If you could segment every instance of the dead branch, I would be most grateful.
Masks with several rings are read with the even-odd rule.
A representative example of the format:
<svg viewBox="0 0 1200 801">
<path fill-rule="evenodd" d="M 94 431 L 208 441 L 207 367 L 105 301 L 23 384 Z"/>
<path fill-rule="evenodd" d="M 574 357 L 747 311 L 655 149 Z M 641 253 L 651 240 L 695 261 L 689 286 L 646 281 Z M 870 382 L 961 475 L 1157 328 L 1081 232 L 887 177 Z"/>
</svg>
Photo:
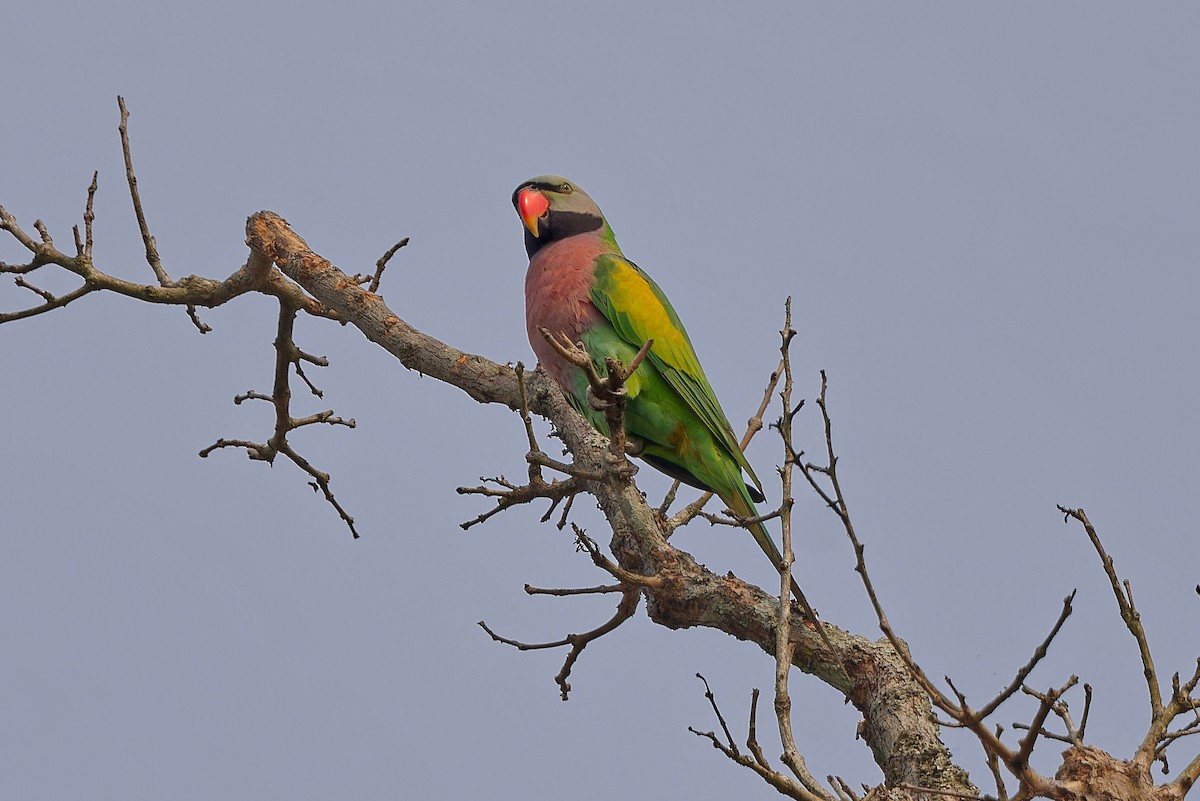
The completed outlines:
<svg viewBox="0 0 1200 801">
<path fill-rule="evenodd" d="M 1015 758 L 1016 764 L 1020 765 L 1027 764 L 1033 752 L 1038 738 L 1044 731 L 1043 727 L 1046 719 L 1063 694 L 1078 682 L 1078 676 L 1073 676 L 1060 688 L 1051 690 L 1043 694 L 1027 689 L 1026 693 L 1040 700 L 1039 706 L 1027 728 L 1027 734 L 1019 743 L 1019 749 Z"/>
<path fill-rule="evenodd" d="M 1163 706 L 1160 687 L 1154 667 L 1147 636 L 1141 622 L 1133 600 L 1131 589 L 1127 581 L 1123 585 L 1116 572 L 1114 562 L 1105 550 L 1095 530 L 1083 509 L 1070 509 L 1059 504 L 1058 508 L 1066 518 L 1072 518 L 1081 523 L 1088 537 L 1101 560 L 1103 568 L 1110 581 L 1119 609 L 1121 617 L 1137 644 L 1147 686 L 1152 719 L 1161 716 Z"/>
<path fill-rule="evenodd" d="M 517 384 L 519 404 L 518 412 L 523 423 L 529 447 L 526 458 L 528 466 L 528 483 L 522 486 L 514 485 L 502 477 L 489 480 L 501 488 L 495 489 L 486 486 L 488 479 L 481 479 L 485 484 L 474 488 L 460 487 L 456 490 L 459 494 L 480 495 L 497 498 L 497 506 L 460 525 L 465 530 L 513 506 L 527 503 L 540 498 L 550 499 L 551 503 L 541 522 L 546 522 L 559 503 L 565 498 L 568 502 L 558 526 L 560 530 L 564 527 L 571 500 L 583 488 L 582 481 L 599 480 L 601 475 L 577 470 L 574 466 L 557 462 L 546 455 L 538 445 L 529 410 L 525 381 L 525 369 L 523 363 L 518 362 L 514 371 Z M 542 473 L 542 467 L 549 467 L 570 476 L 564 481 L 554 480 L 547 483 Z"/>
<path fill-rule="evenodd" d="M 1189 723 L 1174 732 L 1170 731 L 1171 724 L 1181 715 L 1190 711 L 1200 719 L 1196 711 L 1200 706 L 1200 700 L 1194 694 L 1200 679 L 1200 658 L 1192 677 L 1181 685 L 1178 673 L 1173 675 L 1170 699 L 1164 704 L 1147 636 L 1134 600 L 1130 581 L 1121 580 L 1116 570 L 1114 561 L 1104 548 L 1097 531 L 1082 508 L 1069 508 L 1059 504 L 1058 508 L 1064 515 L 1064 520 L 1074 519 L 1080 523 L 1100 560 L 1116 600 L 1121 618 L 1136 643 L 1147 688 L 1151 719 L 1146 734 L 1134 754 L 1132 764 L 1148 774 L 1153 763 L 1159 761 L 1167 771 L 1166 748 L 1180 738 L 1197 730 L 1197 723 Z M 1185 794 L 1200 776 L 1200 757 L 1195 757 L 1183 770 L 1170 785 Z"/>
<path fill-rule="evenodd" d="M 696 677 L 705 685 L 705 697 L 710 703 L 725 736 L 726 742 L 733 753 L 738 754 L 738 750 L 724 718 L 716 702 L 715 697 L 707 680 L 701 673 L 695 673 Z"/>
<path fill-rule="evenodd" d="M 409 238 L 405 237 L 391 247 L 377 260 L 375 272 L 370 276 L 365 276 L 361 274 L 355 274 L 352 280 L 359 284 L 368 284 L 367 291 L 373 293 L 378 291 L 383 273 L 390 260 L 398 251 L 409 243 Z"/>
<path fill-rule="evenodd" d="M 624 587 L 620 584 L 614 585 L 604 585 L 586 588 L 537 588 L 525 583 L 524 590 L 528 595 L 545 595 L 562 597 L 574 595 L 597 594 L 605 594 L 624 591 Z"/>
<path fill-rule="evenodd" d="M 118 104 L 120 111 L 120 121 L 119 130 L 126 172 L 127 181 L 135 214 L 145 249 L 145 257 L 161 287 L 169 286 L 173 283 L 162 264 L 158 251 L 155 238 L 150 233 L 140 196 L 137 179 L 133 167 L 132 156 L 128 133 L 128 122 L 129 114 L 123 98 L 118 96 Z M 184 304 L 189 318 L 201 335 L 210 332 L 212 328 L 200 320 L 195 304 Z M 90 212 L 93 192 L 89 192 L 88 212 Z M 88 216 L 85 212 L 85 226 L 89 225 Z M 78 249 L 78 232 L 76 228 L 75 235 Z M 89 259 L 91 252 L 89 246 L 88 253 Z M 89 232 L 89 245 L 91 241 Z"/>
<path fill-rule="evenodd" d="M 1063 608 L 1058 618 L 1047 637 L 1041 642 L 1028 662 L 1017 673 L 1010 685 L 1002 691 L 990 702 L 982 707 L 977 714 L 981 720 L 986 719 L 1003 703 L 1024 685 L 1025 681 L 1039 662 L 1047 655 L 1049 646 L 1065 622 L 1072 612 L 1072 602 L 1076 594 L 1075 589 L 1063 601 Z"/>
<path fill-rule="evenodd" d="M 571 686 L 568 681 L 572 668 L 580 655 L 587 645 L 617 628 L 634 614 L 640 593 L 636 587 L 624 587 L 622 591 L 622 597 L 612 618 L 593 630 L 580 634 L 570 634 L 558 641 L 539 643 L 525 643 L 500 636 L 490 629 L 484 621 L 479 621 L 478 625 L 495 641 L 511 646 L 521 651 L 550 649 L 571 646 L 559 672 L 555 677 L 555 682 L 559 686 L 562 700 L 568 700 Z"/>
<path fill-rule="evenodd" d="M 741 753 L 734 742 L 707 681 L 700 673 L 695 674 L 704 683 L 706 690 L 705 697 L 709 702 L 726 738 L 724 743 L 711 731 L 702 731 L 690 726 L 687 731 L 708 740 L 718 750 L 735 763 L 752 770 L 783 795 L 803 801 L 836 801 L 833 796 L 822 790 L 815 794 L 802 784 L 782 773 L 771 769 L 756 741 L 755 728 L 755 713 L 759 691 L 754 691 L 752 698 L 748 743 L 752 756 Z"/>
<path fill-rule="evenodd" d="M 784 463 L 780 470 L 782 482 L 781 523 L 782 561 L 778 568 L 780 576 L 779 615 L 776 631 L 775 711 L 783 750 L 782 760 L 806 789 L 818 798 L 834 801 L 834 797 L 824 789 L 810 772 L 795 743 L 791 720 L 792 705 L 788 685 L 792 664 L 791 615 L 791 597 L 794 593 L 805 613 L 831 654 L 836 653 L 824 627 L 792 576 L 794 557 L 792 529 L 794 447 L 792 441 L 793 421 L 800 407 L 792 404 L 794 384 L 790 360 L 790 347 L 797 333 L 792 326 L 791 297 L 785 302 L 785 322 L 780 334 L 780 348 L 784 379 L 780 399 L 782 408 L 781 417 L 776 424 L 784 449 Z M 842 664 L 842 669 L 850 683 L 849 673 Z"/>
<path fill-rule="evenodd" d="M 599 546 L 578 525 L 571 523 L 580 549 L 588 553 L 595 565 L 611 575 L 624 585 L 656 589 L 660 588 L 665 584 L 663 578 L 655 575 L 643 575 L 629 571 L 608 559 L 600 550 Z"/>
<path fill-rule="evenodd" d="M 123 97 L 117 96 L 120 113 L 119 131 L 126 170 L 126 176 L 137 221 L 144 245 L 146 259 L 160 285 L 169 286 L 172 282 L 162 265 L 161 259 L 158 253 L 155 239 L 150 233 L 138 189 L 138 181 L 133 167 L 130 143 L 128 135 L 128 123 L 129 113 Z"/>
<path fill-rule="evenodd" d="M 293 369 L 299 372 L 301 359 L 317 364 L 325 361 L 304 354 L 294 343 L 294 327 L 297 309 L 281 298 L 275 342 L 276 360 L 272 394 L 268 396 L 253 390 L 234 398 L 235 405 L 249 399 L 269 401 L 275 407 L 276 415 L 274 434 L 264 444 L 240 440 L 222 439 L 199 452 L 199 457 L 206 458 L 215 450 L 230 447 L 245 449 L 250 459 L 273 464 L 276 456 L 281 454 L 311 477 L 310 487 L 321 493 L 346 524 L 354 538 L 360 537 L 354 519 L 334 496 L 330 486 L 331 475 L 316 468 L 293 448 L 287 436 L 293 431 L 312 424 L 341 425 L 352 429 L 357 425 L 353 419 L 342 419 L 329 410 L 298 418 L 292 416 L 290 376 Z M 317 394 L 316 388 L 309 384 L 310 390 Z"/>
<path fill-rule="evenodd" d="M 0 265 L 0 272 L 14 273 L 17 284 L 35 291 L 44 302 L 37 306 L 0 315 L 0 323 L 11 322 L 61 308 L 94 291 L 109 291 L 150 302 L 185 306 L 192 323 L 203 333 L 210 329 L 196 315 L 196 306 L 217 306 L 252 290 L 276 297 L 280 304 L 274 389 L 271 396 L 249 394 L 245 397 L 268 398 L 276 405 L 275 434 L 264 443 L 224 438 L 199 452 L 203 458 L 216 449 L 231 447 L 244 449 L 251 459 L 272 463 L 280 452 L 311 477 L 314 489 L 321 492 L 357 538 L 354 521 L 333 495 L 328 474 L 316 468 L 295 450 L 286 435 L 295 429 L 314 424 L 339 425 L 354 428 L 355 422 L 326 411 L 303 417 L 291 417 L 289 371 L 293 368 L 315 394 L 321 395 L 302 372 L 300 361 L 323 365 L 325 360 L 308 355 L 295 346 L 292 333 L 296 312 L 302 309 L 315 316 L 330 316 L 323 307 L 258 254 L 252 254 L 245 264 L 222 282 L 191 276 L 176 282 L 170 279 L 149 229 L 133 165 L 128 129 L 129 112 L 122 97 L 117 97 L 120 114 L 119 130 L 127 181 L 147 261 L 158 282 L 154 286 L 121 280 L 96 268 L 92 262 L 95 214 L 94 203 L 98 188 L 98 176 L 95 172 L 88 188 L 84 214 L 84 237 L 76 226 L 72 229 L 76 255 L 69 256 L 56 249 L 48 229 L 40 220 L 34 222 L 40 242 L 27 235 L 10 213 L 0 207 L 0 228 L 8 232 L 33 255 L 25 265 Z M 58 297 L 33 285 L 23 276 L 48 266 L 55 266 L 82 277 L 84 283 L 74 291 Z"/>
</svg>

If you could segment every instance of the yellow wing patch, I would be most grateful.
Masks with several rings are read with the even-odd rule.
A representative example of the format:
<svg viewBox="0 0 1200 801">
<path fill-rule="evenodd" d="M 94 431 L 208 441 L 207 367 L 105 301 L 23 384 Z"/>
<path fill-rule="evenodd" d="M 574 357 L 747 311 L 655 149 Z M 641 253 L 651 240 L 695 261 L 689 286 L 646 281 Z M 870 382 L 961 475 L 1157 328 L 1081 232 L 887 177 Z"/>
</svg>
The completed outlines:
<svg viewBox="0 0 1200 801">
<path fill-rule="evenodd" d="M 597 283 L 593 297 L 602 312 L 631 344 L 638 348 L 648 339 L 654 339 L 652 354 L 675 368 L 691 374 L 701 373 L 701 369 L 691 344 L 677 316 L 659 289 L 639 270 L 624 258 L 602 256 L 597 273 Z"/>
<path fill-rule="evenodd" d="M 648 357 L 669 386 L 681 397 L 739 466 L 746 471 L 758 486 L 758 480 L 736 441 L 729 423 L 705 375 L 681 321 L 658 286 L 634 264 L 621 256 L 605 253 L 596 259 L 595 283 L 591 292 L 593 302 L 621 337 L 633 348 L 639 348 L 648 338 L 655 341 Z"/>
</svg>

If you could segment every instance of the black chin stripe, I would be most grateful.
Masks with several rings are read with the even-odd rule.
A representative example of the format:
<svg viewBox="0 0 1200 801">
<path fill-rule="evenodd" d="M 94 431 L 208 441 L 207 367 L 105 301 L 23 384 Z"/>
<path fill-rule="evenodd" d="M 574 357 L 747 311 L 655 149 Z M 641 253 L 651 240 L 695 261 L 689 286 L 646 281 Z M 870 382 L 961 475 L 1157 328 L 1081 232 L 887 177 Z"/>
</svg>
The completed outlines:
<svg viewBox="0 0 1200 801">
<path fill-rule="evenodd" d="M 531 232 L 523 226 L 524 232 L 524 239 L 527 256 L 531 258 L 542 248 L 543 242 L 533 236 Z"/>
<path fill-rule="evenodd" d="M 536 238 L 526 229 L 524 238 L 527 254 L 530 258 L 544 246 L 550 243 L 583 233 L 599 230 L 604 224 L 603 218 L 592 213 L 578 212 L 551 211 L 539 224 L 542 235 Z"/>
<path fill-rule="evenodd" d="M 599 215 L 583 212 L 552 211 L 548 218 L 547 233 L 549 239 L 562 239 L 567 237 L 600 229 L 603 225 L 603 220 Z"/>
</svg>

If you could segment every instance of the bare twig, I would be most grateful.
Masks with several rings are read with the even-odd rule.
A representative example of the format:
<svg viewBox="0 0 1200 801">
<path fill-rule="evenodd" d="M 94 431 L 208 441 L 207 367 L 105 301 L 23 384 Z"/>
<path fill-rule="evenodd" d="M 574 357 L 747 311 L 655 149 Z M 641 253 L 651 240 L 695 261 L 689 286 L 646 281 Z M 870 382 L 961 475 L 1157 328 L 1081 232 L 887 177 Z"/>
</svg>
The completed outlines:
<svg viewBox="0 0 1200 801">
<path fill-rule="evenodd" d="M 38 306 L 7 313 L 0 313 L 0 324 L 36 316 L 62 307 L 92 292 L 95 288 L 86 283 L 71 292 L 53 298 Z"/>
<path fill-rule="evenodd" d="M 838 801 L 860 801 L 858 794 L 839 776 L 828 775 L 827 780 L 833 788 L 835 794 Z"/>
<path fill-rule="evenodd" d="M 240 448 L 246 450 L 248 456 L 251 460 L 264 461 L 272 464 L 277 452 L 266 443 L 257 443 L 245 440 L 220 438 L 211 445 L 199 451 L 198 455 L 202 458 L 206 458 L 215 451 L 226 448 Z"/>
<path fill-rule="evenodd" d="M 709 740 L 714 747 L 735 763 L 752 770 L 780 793 L 791 798 L 803 801 L 827 801 L 823 796 L 816 796 L 793 779 L 780 772 L 765 767 L 749 755 L 736 753 L 717 738 L 714 732 L 709 731 L 705 732 L 689 726 L 687 730 L 702 738 Z"/>
<path fill-rule="evenodd" d="M 551 504 L 541 522 L 546 522 L 560 501 L 568 501 L 558 528 L 563 529 L 573 496 L 582 490 L 581 481 L 592 479 L 599 480 L 600 476 L 578 471 L 574 466 L 557 462 L 544 454 L 537 442 L 528 405 L 525 381 L 525 367 L 519 361 L 515 368 L 519 401 L 519 414 L 523 423 L 529 448 L 526 459 L 528 466 L 528 484 L 520 487 L 501 478 L 491 480 L 502 489 L 494 489 L 482 485 L 474 488 L 460 487 L 456 490 L 460 494 L 471 494 L 497 498 L 498 505 L 459 526 L 466 530 L 513 506 L 527 503 L 540 498 L 550 499 Z M 563 481 L 555 480 L 548 482 L 543 478 L 542 467 L 550 467 L 571 476 Z"/>
<path fill-rule="evenodd" d="M 781 332 L 781 352 L 784 380 L 781 394 L 782 416 L 778 424 L 785 451 L 784 465 L 781 469 L 782 487 L 781 519 L 782 561 L 778 567 L 780 579 L 779 600 L 779 615 L 776 625 L 775 711 L 783 750 L 782 759 L 803 786 L 816 797 L 836 801 L 811 773 L 797 747 L 792 730 L 791 714 L 792 706 L 788 684 L 793 658 L 794 647 L 791 638 L 791 610 L 793 587 L 805 612 L 825 643 L 831 658 L 836 659 L 838 653 L 833 647 L 823 626 L 794 581 L 791 570 L 794 562 L 792 535 L 792 476 L 793 458 L 792 434 L 794 414 L 792 401 L 793 381 L 790 360 L 790 346 L 796 333 L 791 324 L 791 297 L 785 302 L 785 323 Z M 853 684 L 843 666 L 848 686 Z"/>
<path fill-rule="evenodd" d="M 22 276 L 18 275 L 15 279 L 16 285 L 29 290 L 41 297 L 47 303 L 52 303 L 58 299 L 52 293 L 30 283 Z"/>
<path fill-rule="evenodd" d="M 605 594 L 624 591 L 625 587 L 619 584 L 615 585 L 604 585 L 586 588 L 568 588 L 564 589 L 556 588 L 540 588 L 525 584 L 524 591 L 530 595 L 567 596 L 597 594 Z"/>
<path fill-rule="evenodd" d="M 713 731 L 702 731 L 689 726 L 688 730 L 699 737 L 709 740 L 714 747 L 735 763 L 752 770 L 783 795 L 805 801 L 826 801 L 822 796 L 815 796 L 793 779 L 780 772 L 769 769 L 750 756 L 733 750 L 719 740 Z"/>
<path fill-rule="evenodd" d="M 771 770 L 770 766 L 757 740 L 757 709 L 760 692 L 757 687 L 752 690 L 746 744 L 757 763 L 766 769 Z"/>
<path fill-rule="evenodd" d="M 376 262 L 376 269 L 373 275 L 369 277 L 358 275 L 354 276 L 353 280 L 357 283 L 368 283 L 367 291 L 373 293 L 378 291 L 383 273 L 388 263 L 398 250 L 406 246 L 409 242 L 409 238 L 405 237 L 388 249 Z"/>
<path fill-rule="evenodd" d="M 1116 571 L 1114 562 L 1103 546 L 1096 530 L 1082 508 L 1069 508 L 1059 504 L 1058 508 L 1064 515 L 1064 520 L 1075 519 L 1081 524 L 1100 560 L 1117 602 L 1120 615 L 1126 627 L 1135 640 L 1143 668 L 1143 675 L 1147 687 L 1151 716 L 1151 722 L 1145 737 L 1135 753 L 1133 761 L 1147 770 L 1154 760 L 1161 757 L 1160 746 L 1172 720 L 1191 705 L 1175 693 L 1169 703 L 1164 706 L 1160 685 L 1152 657 L 1149 642 L 1134 601 L 1130 582 L 1121 580 Z"/>
<path fill-rule="evenodd" d="M 245 449 L 250 459 L 273 464 L 276 456 L 281 453 L 300 469 L 311 477 L 310 486 L 321 493 L 349 528 L 354 538 L 360 537 L 354 519 L 335 497 L 330 486 L 331 478 L 329 474 L 318 469 L 296 451 L 288 439 L 289 433 L 301 427 L 317 424 L 337 425 L 353 428 L 357 425 L 354 420 L 339 418 L 330 410 L 299 418 L 291 416 L 290 405 L 292 395 L 289 379 L 293 366 L 297 367 L 303 354 L 294 344 L 293 333 L 297 308 L 281 298 L 275 343 L 276 359 L 273 390 L 270 396 L 251 390 L 234 398 L 235 405 L 249 399 L 270 401 L 277 411 L 274 434 L 266 443 L 259 443 L 242 440 L 221 439 L 198 453 L 203 459 L 217 449 L 232 447 Z"/>
<path fill-rule="evenodd" d="M 85 234 L 85 239 L 81 246 L 79 241 L 78 228 L 75 229 L 75 234 L 77 249 L 77 257 L 91 260 L 93 252 L 93 226 L 95 218 L 94 209 L 94 200 L 98 187 L 98 171 L 94 171 L 92 180 L 88 188 L 83 218 Z"/>
<path fill-rule="evenodd" d="M 961 710 L 940 691 L 913 660 L 907 647 L 894 632 L 883 609 L 870 578 L 865 561 L 865 548 L 857 536 L 837 474 L 837 459 L 832 442 L 832 425 L 827 406 L 827 376 L 822 369 L 820 394 L 817 400 L 817 404 L 822 414 L 828 463 L 823 467 L 801 461 L 803 453 L 796 453 L 792 460 L 808 481 L 811 486 L 839 518 L 856 554 L 856 571 L 859 575 L 877 618 L 880 628 L 910 672 L 939 707 L 953 715 Z M 829 494 L 815 478 L 818 473 L 827 476 L 832 485 L 833 495 Z"/>
<path fill-rule="evenodd" d="M 1095 529 L 1082 508 L 1072 509 L 1059 504 L 1058 509 L 1068 519 L 1072 518 L 1081 523 L 1088 537 L 1101 560 L 1104 571 L 1108 577 L 1123 620 L 1136 641 L 1148 690 L 1152 718 L 1161 715 L 1163 705 L 1160 688 L 1155 670 L 1147 637 L 1134 603 L 1131 590 L 1128 582 L 1122 583 L 1116 572 L 1114 562 L 1105 550 Z"/>
<path fill-rule="evenodd" d="M 697 672 L 695 675 L 705 685 L 705 698 L 709 701 L 723 731 L 727 745 L 734 754 L 739 754 L 739 752 L 723 716 L 716 702 L 715 697 L 707 680 L 703 675 Z"/>
<path fill-rule="evenodd" d="M 663 578 L 654 575 L 646 576 L 626 570 L 610 560 L 601 552 L 597 544 L 577 524 L 571 524 L 580 548 L 589 554 L 594 564 L 624 584 L 637 587 L 656 588 L 663 586 Z"/>
<path fill-rule="evenodd" d="M 658 515 L 666 521 L 667 525 L 667 535 L 669 537 L 673 530 L 667 517 L 668 512 L 675 500 L 678 492 L 682 485 L 681 480 L 675 479 L 672 482 L 657 510 Z M 711 498 L 713 493 L 705 493 L 707 499 Z"/>
<path fill-rule="evenodd" d="M 1048 647 L 1072 612 L 1072 603 L 1077 591 L 1073 590 L 1070 594 L 1063 599 L 1063 608 L 1058 618 L 1047 637 L 1041 642 L 1028 662 L 1017 673 L 1010 685 L 1006 688 L 990 702 L 980 709 L 977 714 L 980 720 L 986 719 L 1005 701 L 1021 688 L 1027 678 L 1036 666 L 1048 654 Z"/>
<path fill-rule="evenodd" d="M 134 170 L 128 133 L 128 121 L 129 113 L 122 96 L 117 96 L 120 113 L 119 133 L 121 140 L 127 180 L 136 217 L 144 245 L 146 259 L 160 285 L 165 287 L 174 285 L 162 264 L 157 248 L 155 239 L 150 233 L 140 196 L 137 179 Z M 200 319 L 195 304 L 189 303 L 185 306 L 189 318 L 200 334 L 206 334 L 213 329 Z M 88 229 L 88 236 L 86 248 L 87 256 L 90 260 L 92 242 L 89 217 L 91 210 L 96 177 L 93 177 L 93 188 L 89 193 L 85 224 Z"/>
<path fill-rule="evenodd" d="M 700 511 L 698 515 L 714 525 L 743 528 L 782 517 L 783 512 L 779 509 L 760 515 L 749 517 L 742 517 L 735 514 L 730 510 L 726 509 L 722 515 Z"/>
<path fill-rule="evenodd" d="M 561 515 L 555 525 L 560 530 L 564 529 L 567 523 L 576 495 L 568 495 L 565 500 Z M 559 501 L 555 499 L 539 522 L 547 522 L 550 518 Z"/>
<path fill-rule="evenodd" d="M 1038 715 L 1044 709 L 1054 712 L 1063 722 L 1067 732 L 1064 736 L 1050 731 L 1044 727 L 1036 728 L 1032 725 L 1017 723 L 1012 724 L 1014 729 L 1028 731 L 1034 737 L 1042 737 L 1062 742 L 1074 746 L 1081 746 L 1082 742 L 1072 720 L 1066 703 L 1059 698 L 1077 682 L 1077 677 L 1072 676 L 1070 680 L 1061 688 L 1043 693 L 1026 686 L 1021 687 L 1022 692 L 1036 699 L 1041 702 Z"/>
<path fill-rule="evenodd" d="M 1026 736 L 1019 741 L 1019 749 L 1014 759 L 1015 765 L 1026 765 L 1034 749 L 1037 739 L 1044 731 L 1043 727 L 1046 718 L 1064 693 L 1078 682 L 1078 676 L 1073 676 L 1060 688 L 1051 690 L 1044 694 L 1037 693 L 1027 689 L 1027 693 L 1039 699 L 1040 704 L 1032 719 L 1031 723 L 1026 727 L 1021 727 L 1029 729 Z"/>
<path fill-rule="evenodd" d="M 208 325 L 199 318 L 195 304 L 186 304 L 186 310 L 189 318 L 193 324 L 201 334 L 206 334 L 213 329 Z"/>
<path fill-rule="evenodd" d="M 138 181 L 134 171 L 128 132 L 128 123 L 129 113 L 123 97 L 117 96 L 120 113 L 119 131 L 126 170 L 126 175 L 136 218 L 145 248 L 145 257 L 160 285 L 167 286 L 173 283 L 163 267 L 157 249 L 155 239 L 150 233 L 138 189 Z"/>
<path fill-rule="evenodd" d="M 622 592 L 622 597 L 612 618 L 593 630 L 580 634 L 571 634 L 557 641 L 540 643 L 525 643 L 498 635 L 482 620 L 477 623 L 495 641 L 509 645 L 521 651 L 532 650 L 542 650 L 570 646 L 567 656 L 555 680 L 560 689 L 562 700 L 568 700 L 571 687 L 568 679 L 575 662 L 587 645 L 614 630 L 631 617 L 636 610 L 640 593 L 635 587 L 626 587 Z"/>
<path fill-rule="evenodd" d="M 1000 768 L 1000 764 L 998 756 L 994 749 L 987 749 L 985 746 L 986 762 L 987 766 L 993 778 L 997 791 L 997 798 L 1001 801 L 1008 801 L 1008 795 L 1006 786 Z M 998 742 L 1003 732 L 1003 728 L 997 725 L 994 731 L 995 738 Z"/>
<path fill-rule="evenodd" d="M 561 481 L 546 482 L 541 485 L 531 485 L 518 486 L 499 479 L 488 479 L 501 487 L 496 489 L 482 485 L 475 487 L 460 487 L 455 490 L 459 494 L 479 495 L 498 498 L 496 506 L 461 524 L 462 529 L 467 530 L 476 525 L 513 506 L 527 503 L 539 499 L 550 499 L 554 504 L 565 498 L 571 498 L 581 490 L 574 477 Z"/>
<path fill-rule="evenodd" d="M 296 374 L 305 384 L 312 395 L 320 399 L 324 399 L 324 394 L 308 377 L 305 373 L 299 359 L 293 362 L 293 368 Z M 310 360 L 307 356 L 307 354 L 299 353 L 300 359 Z M 319 366 L 327 366 L 327 363 Z"/>
<path fill-rule="evenodd" d="M 1090 684 L 1086 683 L 1083 686 L 1085 698 L 1084 708 L 1078 730 L 1080 740 L 1083 741 L 1086 735 L 1086 729 L 1091 707 L 1093 689 Z"/>
</svg>

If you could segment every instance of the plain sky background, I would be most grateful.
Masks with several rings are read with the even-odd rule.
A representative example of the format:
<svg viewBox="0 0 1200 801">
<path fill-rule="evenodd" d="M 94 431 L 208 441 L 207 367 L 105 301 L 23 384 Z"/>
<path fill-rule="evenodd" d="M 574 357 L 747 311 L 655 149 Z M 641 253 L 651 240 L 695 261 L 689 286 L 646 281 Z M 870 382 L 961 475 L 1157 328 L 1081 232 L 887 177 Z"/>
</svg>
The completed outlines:
<svg viewBox="0 0 1200 801">
<path fill-rule="evenodd" d="M 1164 679 L 1200 654 L 1197 318 L 1200 192 L 1200 6 L 1181 3 L 567 3 L 59 3 L 9 3 L 0 20 L 6 82 L 0 137 L 0 201 L 30 230 L 39 216 L 65 247 L 97 168 L 96 262 L 106 271 L 150 283 L 120 167 L 115 95 L 126 96 L 143 200 L 169 272 L 224 277 L 245 260 L 244 217 L 263 207 L 284 215 L 315 249 L 348 272 L 366 271 L 397 238 L 411 236 L 381 288 L 392 308 L 428 333 L 498 361 L 532 360 L 523 325 L 524 248 L 509 193 L 525 177 L 555 171 L 581 183 L 605 210 L 624 248 L 673 298 L 730 418 L 742 425 L 774 364 L 785 296 L 795 296 L 797 393 L 811 399 L 826 368 L 846 490 L 890 618 L 932 676 L 950 675 L 978 703 L 1007 684 L 1077 587 L 1076 612 L 1031 682 L 1043 690 L 1076 673 L 1096 688 L 1088 739 L 1126 756 L 1145 730 L 1147 702 L 1135 651 L 1092 550 L 1054 504 L 1085 506 L 1136 594 Z M 360 428 L 307 430 L 292 441 L 323 470 L 365 535 L 358 542 L 286 461 L 269 468 L 232 450 L 196 458 L 217 437 L 269 437 L 269 407 L 230 401 L 246 389 L 270 390 L 274 303 L 249 297 L 202 315 L 215 331 L 200 337 L 182 311 L 95 295 L 58 312 L 0 328 L 4 431 L 0 441 L 0 797 L 15 799 L 774 798 L 775 792 L 685 729 L 716 726 L 694 673 L 707 675 L 734 730 L 743 732 L 751 687 L 770 688 L 773 663 L 754 648 L 712 631 L 668 631 L 639 616 L 583 653 L 564 704 L 553 682 L 563 652 L 521 653 L 489 641 L 475 621 L 529 642 L 592 628 L 611 615 L 611 600 L 527 598 L 521 585 L 584 586 L 604 580 L 562 532 L 537 522 L 543 507 L 514 510 L 464 534 L 457 525 L 488 507 L 453 490 L 484 475 L 523 475 L 523 432 L 516 416 L 407 371 L 352 329 L 302 318 L 296 341 L 333 364 L 310 372 L 326 399 L 297 396 L 298 413 L 333 408 Z M 837 521 L 810 495 L 801 496 L 798 577 L 825 618 L 866 636 L 878 636 Z M 874 784 L 881 775 L 854 734 L 858 716 L 827 687 L 797 673 L 793 683 L 797 737 L 814 773 Z M 675 540 L 712 568 L 767 583 L 771 572 L 748 537 L 696 523 Z M 952 733 L 947 738 L 982 790 L 992 792 L 976 744 Z M 764 433 L 749 455 L 768 478 L 781 448 Z M 8 311 L 37 300 L 5 278 L 0 303 Z M 801 415 L 800 443 L 820 450 L 816 413 Z M 584 501 L 574 518 L 604 541 L 601 517 Z M 667 484 L 647 467 L 637 481 L 656 500 Z M 1060 744 L 1044 743 L 1036 766 L 1053 773 Z M 1006 726 L 1031 712 L 1021 699 L 995 717 Z M 0 261 L 27 260 L 15 242 L 1 239 Z M 1197 746 L 1182 741 L 1171 764 L 1182 767 Z M 53 290 L 75 283 L 37 276 Z M 768 756 L 780 746 L 763 726 Z"/>
</svg>

